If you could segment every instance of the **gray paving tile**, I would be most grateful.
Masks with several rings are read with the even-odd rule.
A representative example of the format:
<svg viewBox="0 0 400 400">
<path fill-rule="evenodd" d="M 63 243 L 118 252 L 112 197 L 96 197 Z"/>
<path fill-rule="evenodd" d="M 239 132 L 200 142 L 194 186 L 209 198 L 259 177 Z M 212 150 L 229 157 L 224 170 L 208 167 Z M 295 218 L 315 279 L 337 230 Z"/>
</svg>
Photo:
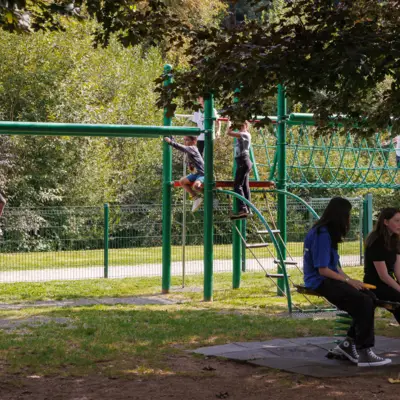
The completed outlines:
<svg viewBox="0 0 400 400">
<path fill-rule="evenodd" d="M 297 344 L 293 343 L 288 339 L 272 339 L 272 340 L 265 342 L 265 344 L 261 347 L 266 348 L 287 347 L 295 347 L 296 345 Z"/>
<path fill-rule="evenodd" d="M 205 347 L 197 349 L 193 351 L 192 352 L 205 355 L 208 356 L 221 356 L 221 354 L 225 354 L 243 351 L 244 350 L 243 346 L 239 346 L 235 344 L 228 344 L 224 345 L 221 345 Z M 226 354 L 225 357 L 227 357 Z"/>
<path fill-rule="evenodd" d="M 303 345 L 305 346 L 287 347 L 275 348 L 272 350 L 274 354 L 284 358 L 310 359 L 318 360 L 326 356 L 327 351 L 324 349 L 316 346 L 310 345 Z"/>
<path fill-rule="evenodd" d="M 299 345 L 303 345 L 314 344 L 312 345 L 319 344 L 331 344 L 338 338 L 331 336 L 333 337 L 308 337 L 294 338 L 286 339 L 292 343 Z"/>
<path fill-rule="evenodd" d="M 233 343 L 244 348 L 249 349 L 261 349 L 266 344 L 270 342 L 268 341 L 265 341 L 261 342 L 235 342 Z"/>
<path fill-rule="evenodd" d="M 268 358 L 272 358 L 281 357 L 267 350 L 261 349 L 249 349 L 247 350 L 242 350 L 242 351 L 226 353 L 220 354 L 221 357 L 224 357 L 235 360 L 248 361 L 259 359 Z"/>
<path fill-rule="evenodd" d="M 327 351 L 335 346 L 334 337 L 299 338 L 291 339 L 275 339 L 264 342 L 241 342 L 225 345 L 208 347 L 196 350 L 195 352 L 207 355 L 222 356 L 234 360 L 246 361 L 251 364 L 263 366 L 316 377 L 333 377 L 352 376 L 370 374 L 380 374 L 393 369 L 397 371 L 400 364 L 400 339 L 392 338 L 380 337 L 376 337 L 376 352 L 381 355 L 392 359 L 392 364 L 388 366 L 377 368 L 360 368 L 346 360 L 339 360 L 326 358 Z"/>
</svg>

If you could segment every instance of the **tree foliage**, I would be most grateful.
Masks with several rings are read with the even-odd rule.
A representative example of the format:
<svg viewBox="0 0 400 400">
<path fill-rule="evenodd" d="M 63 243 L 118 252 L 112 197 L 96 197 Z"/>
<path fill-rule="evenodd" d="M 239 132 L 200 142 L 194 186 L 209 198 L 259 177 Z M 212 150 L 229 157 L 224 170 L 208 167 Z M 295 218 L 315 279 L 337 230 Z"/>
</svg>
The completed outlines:
<svg viewBox="0 0 400 400">
<path fill-rule="evenodd" d="M 141 47 L 125 48 L 113 38 L 107 48 L 93 48 L 90 33 L 93 29 L 93 24 L 85 22 L 84 24 L 72 24 L 66 32 L 46 34 L 42 33 L 32 34 L 27 41 L 27 36 L 0 32 L 0 46 L 3 55 L 0 59 L 0 119 L 14 121 L 135 124 L 159 125 L 162 119 L 162 112 L 155 106 L 154 79 L 162 72 L 163 64 L 159 49 L 149 48 L 144 51 Z M 162 165 L 162 144 L 132 139 L 78 138 L 63 137 L 59 138 L 16 136 L 1 136 L 0 177 L 1 190 L 7 196 L 10 205 L 98 204 L 107 201 L 137 200 L 142 193 L 144 202 L 146 192 L 153 191 L 147 198 L 154 198 L 154 188 L 159 185 L 160 171 L 155 168 L 156 164 Z M 147 183 L 150 189 L 142 189 Z"/>
<path fill-rule="evenodd" d="M 310 111 L 315 112 L 321 123 L 333 115 L 346 115 L 352 124 L 356 123 L 360 126 L 367 117 L 369 132 L 386 126 L 394 116 L 394 130 L 398 131 L 397 116 L 400 110 L 399 68 L 400 40 L 398 30 L 400 22 L 400 0 L 359 1 L 345 0 L 252 0 L 246 3 L 236 0 L 224 1 L 229 11 L 239 10 L 244 20 L 237 24 L 196 24 L 194 18 L 183 18 L 173 0 L 105 0 L 101 2 L 96 0 L 57 1 L 1 0 L 0 5 L 0 16 L 3 28 L 10 30 L 25 29 L 18 15 L 29 15 L 29 29 L 58 29 L 64 27 L 64 19 L 60 15 L 83 15 L 96 18 L 99 24 L 95 34 L 95 42 L 107 46 L 114 33 L 125 47 L 140 43 L 153 44 L 162 43 L 180 47 L 189 41 L 187 51 L 188 69 L 176 71 L 175 84 L 160 99 L 159 106 L 169 106 L 172 112 L 174 99 L 181 97 L 189 107 L 197 95 L 212 91 L 227 113 L 237 119 L 248 118 L 252 115 L 266 114 L 265 99 L 274 95 L 278 84 L 285 84 L 288 96 L 295 102 L 300 102 Z M 234 91 L 241 88 L 238 103 L 233 105 Z M 192 1 L 186 0 L 187 8 Z"/>
<path fill-rule="evenodd" d="M 306 105 L 308 111 L 315 112 L 321 123 L 333 115 L 346 115 L 351 122 L 361 125 L 367 117 L 369 132 L 388 125 L 392 117 L 400 115 L 400 35 L 398 29 L 400 22 L 400 2 L 396 0 L 368 1 L 334 0 L 288 0 L 278 20 L 270 22 L 262 19 L 249 19 L 229 29 L 212 27 L 198 30 L 192 38 L 190 48 L 190 68 L 184 71 L 176 71 L 176 83 L 164 93 L 159 104 L 171 106 L 174 98 L 181 97 L 188 106 L 196 95 L 213 91 L 228 115 L 241 120 L 257 115 L 265 114 L 265 99 L 275 94 L 277 85 L 282 84 L 286 86 L 288 96 L 294 101 Z M 239 102 L 233 105 L 234 91 L 240 87 Z M 395 128 L 398 132 L 398 125 L 395 120 Z"/>
</svg>

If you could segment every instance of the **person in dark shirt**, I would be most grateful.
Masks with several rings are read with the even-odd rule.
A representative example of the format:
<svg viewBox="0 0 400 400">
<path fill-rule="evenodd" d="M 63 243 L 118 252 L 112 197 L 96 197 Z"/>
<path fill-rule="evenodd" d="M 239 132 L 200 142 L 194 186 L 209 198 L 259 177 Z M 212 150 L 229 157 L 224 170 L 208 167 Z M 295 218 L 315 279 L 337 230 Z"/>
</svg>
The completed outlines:
<svg viewBox="0 0 400 400">
<path fill-rule="evenodd" d="M 167 137 L 163 138 L 167 143 L 181 152 L 185 153 L 187 166 L 190 174 L 180 179 L 180 182 L 183 188 L 192 196 L 193 202 L 192 212 L 195 212 L 201 205 L 203 200 L 201 196 L 202 190 L 202 186 L 204 182 L 204 162 L 196 145 L 198 139 L 194 136 L 184 136 L 184 141 L 185 145 L 182 145 Z"/>
<path fill-rule="evenodd" d="M 364 282 L 377 286 L 373 291 L 378 299 L 396 302 L 400 302 L 400 214 L 400 210 L 396 208 L 386 208 L 381 211 L 376 224 L 373 230 L 366 239 L 364 263 Z M 400 324 L 400 309 L 392 311 L 398 323 Z"/>
<path fill-rule="evenodd" d="M 247 121 L 242 124 L 238 132 L 233 131 L 230 126 L 226 135 L 236 138 L 235 147 L 235 154 L 236 170 L 234 182 L 234 191 L 246 199 L 250 201 L 250 194 L 249 177 L 252 166 L 249 153 L 251 144 L 251 136 L 248 131 L 249 127 L 249 123 Z M 232 216 L 232 218 L 246 218 L 249 214 L 249 210 L 246 204 L 242 201 L 238 200 L 238 213 Z"/>
<path fill-rule="evenodd" d="M 323 214 L 310 230 L 305 238 L 303 264 L 305 286 L 315 291 L 341 310 L 345 311 L 354 319 L 345 340 L 336 347 L 334 351 L 342 354 L 354 363 L 361 367 L 386 365 L 392 361 L 378 356 L 372 351 L 375 342 L 374 329 L 374 320 L 375 302 L 364 287 L 363 282 L 353 279 L 346 275 L 339 266 L 338 244 L 343 241 L 350 228 L 350 221 L 351 203 L 346 199 L 339 197 L 334 197 L 329 203 Z"/>
</svg>

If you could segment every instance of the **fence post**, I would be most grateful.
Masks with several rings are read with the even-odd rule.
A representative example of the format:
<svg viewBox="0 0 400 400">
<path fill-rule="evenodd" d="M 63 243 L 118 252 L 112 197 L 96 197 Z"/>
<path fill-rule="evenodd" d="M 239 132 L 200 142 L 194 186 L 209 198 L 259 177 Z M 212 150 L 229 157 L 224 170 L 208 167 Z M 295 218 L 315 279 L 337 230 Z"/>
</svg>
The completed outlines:
<svg viewBox="0 0 400 400">
<path fill-rule="evenodd" d="M 104 207 L 104 278 L 108 278 L 109 258 L 109 204 L 105 202 Z"/>
<path fill-rule="evenodd" d="M 363 236 L 363 219 L 364 211 L 363 200 L 361 196 L 358 200 L 359 208 L 359 233 L 358 231 L 359 239 L 359 253 L 360 259 L 359 261 L 360 265 L 363 265 L 364 258 L 363 253 L 363 241 L 364 243 Z"/>
<path fill-rule="evenodd" d="M 373 194 L 370 193 L 366 194 L 363 203 L 363 235 L 364 241 L 369 233 L 372 231 L 373 225 L 372 213 L 373 211 L 373 202 L 372 195 Z"/>
</svg>

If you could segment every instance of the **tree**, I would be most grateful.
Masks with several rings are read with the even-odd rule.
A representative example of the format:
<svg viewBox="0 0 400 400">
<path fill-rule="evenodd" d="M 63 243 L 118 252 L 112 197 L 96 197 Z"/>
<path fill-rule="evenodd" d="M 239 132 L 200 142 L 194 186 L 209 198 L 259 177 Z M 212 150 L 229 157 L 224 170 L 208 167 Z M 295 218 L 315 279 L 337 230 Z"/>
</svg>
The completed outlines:
<svg viewBox="0 0 400 400">
<path fill-rule="evenodd" d="M 400 36 L 398 29 L 400 21 L 400 0 L 285 0 L 250 0 L 248 5 L 242 5 L 236 0 L 224 1 L 232 9 L 247 10 L 243 21 L 234 25 L 195 25 L 182 19 L 164 0 L 105 0 L 101 3 L 97 0 L 56 1 L 2 0 L 0 6 L 3 28 L 11 30 L 19 28 L 18 15 L 29 14 L 31 29 L 54 29 L 63 27 L 63 19 L 60 14 L 77 14 L 82 7 L 84 14 L 97 19 L 100 25 L 95 34 L 95 42 L 106 46 L 114 33 L 125 46 L 143 42 L 154 44 L 163 42 L 180 46 L 190 39 L 190 45 L 187 49 L 188 69 L 177 71 L 175 83 L 162 97 L 158 103 L 160 107 L 167 105 L 173 111 L 173 101 L 178 96 L 184 99 L 186 106 L 192 106 L 197 95 L 213 91 L 228 115 L 240 119 L 266 113 L 265 99 L 273 95 L 279 83 L 286 85 L 288 95 L 296 102 L 300 102 L 316 115 L 321 123 L 333 115 L 346 115 L 352 125 L 357 122 L 360 127 L 367 117 L 369 132 L 387 126 L 392 117 L 396 117 L 400 110 L 400 70 L 399 66 Z M 272 4 L 273 18 L 260 18 L 260 13 L 270 10 Z M 234 91 L 241 87 L 238 104 L 233 104 Z M 394 118 L 394 132 L 399 130 L 396 118 Z M 284 8 L 276 12 L 276 5 Z"/>
<path fill-rule="evenodd" d="M 41 30 L 53 31 L 65 29 L 66 21 L 64 17 L 69 16 L 80 18 L 90 17 L 96 19 L 99 25 L 94 34 L 95 44 L 108 45 L 112 35 L 117 34 L 119 39 L 125 46 L 138 44 L 144 41 L 151 45 L 167 40 L 177 44 L 181 43 L 185 34 L 191 30 L 190 25 L 182 23 L 178 15 L 169 9 L 164 1 L 160 0 L 107 0 L 101 1 L 95 0 L 0 0 L 0 26 L 5 30 L 12 32 L 29 32 Z"/>
<path fill-rule="evenodd" d="M 251 19 L 230 28 L 212 28 L 199 30 L 192 38 L 190 52 L 190 67 L 185 71 L 177 71 L 175 84 L 163 93 L 159 105 L 168 105 L 173 110 L 173 98 L 182 97 L 189 106 L 194 96 L 212 91 L 219 100 L 227 114 L 239 120 L 266 113 L 264 98 L 274 95 L 278 84 L 285 85 L 290 98 L 307 106 L 308 110 L 316 113 L 320 123 L 335 115 L 346 115 L 351 125 L 357 123 L 370 132 L 387 126 L 392 117 L 400 115 L 400 35 L 398 29 L 400 22 L 400 2 L 395 0 L 369 1 L 333 0 L 288 0 L 279 20 L 270 23 L 261 19 Z M 234 91 L 240 87 L 239 102 L 233 105 Z M 393 119 L 395 131 L 399 131 L 397 120 Z M 367 117 L 368 125 L 364 124 Z"/>
</svg>

